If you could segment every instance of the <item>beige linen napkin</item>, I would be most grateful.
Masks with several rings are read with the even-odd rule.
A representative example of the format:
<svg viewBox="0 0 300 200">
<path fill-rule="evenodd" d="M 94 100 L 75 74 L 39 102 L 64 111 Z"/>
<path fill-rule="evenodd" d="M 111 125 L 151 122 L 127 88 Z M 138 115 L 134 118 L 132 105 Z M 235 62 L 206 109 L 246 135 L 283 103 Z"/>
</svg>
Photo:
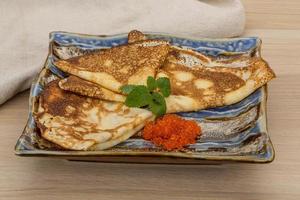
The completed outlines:
<svg viewBox="0 0 300 200">
<path fill-rule="evenodd" d="M 243 32 L 245 16 L 243 6 L 239 0 L 123 0 L 67 0 L 63 1 L 59 0 L 28 0 L 24 1 L 20 0 L 0 0 L 0 36 L 1 40 L 0 55 L 0 104 L 19 92 L 29 88 L 33 77 L 38 73 L 46 57 L 48 49 L 48 36 L 49 32 L 57 30 L 91 34 L 108 34 L 125 33 L 133 29 L 138 29 L 143 31 L 162 32 L 170 33 L 187 36 L 199 37 L 210 37 L 217 38 L 238 36 Z"/>
</svg>

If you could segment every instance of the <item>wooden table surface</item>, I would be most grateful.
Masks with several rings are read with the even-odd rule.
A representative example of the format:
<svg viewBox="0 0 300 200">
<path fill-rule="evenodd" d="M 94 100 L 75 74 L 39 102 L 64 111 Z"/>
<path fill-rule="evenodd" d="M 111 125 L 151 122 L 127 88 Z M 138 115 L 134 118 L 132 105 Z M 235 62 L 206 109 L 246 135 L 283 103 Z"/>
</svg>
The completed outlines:
<svg viewBox="0 0 300 200">
<path fill-rule="evenodd" d="M 262 55 L 279 76 L 269 86 L 268 117 L 270 135 L 276 150 L 276 160 L 270 164 L 240 164 L 236 163 L 213 166 L 154 165 L 126 164 L 113 164 L 74 162 L 70 162 L 62 160 L 42 158 L 25 158 L 15 156 L 13 149 L 16 141 L 21 133 L 27 118 L 28 106 L 28 91 L 21 93 L 0 107 L 0 199 L 94 199 L 140 199 L 261 199 L 300 199 L 300 63 L 300 0 L 282 2 L 267 0 L 262 1 L 244 0 L 247 16 L 247 22 L 245 35 L 262 37 L 263 42 Z"/>
</svg>

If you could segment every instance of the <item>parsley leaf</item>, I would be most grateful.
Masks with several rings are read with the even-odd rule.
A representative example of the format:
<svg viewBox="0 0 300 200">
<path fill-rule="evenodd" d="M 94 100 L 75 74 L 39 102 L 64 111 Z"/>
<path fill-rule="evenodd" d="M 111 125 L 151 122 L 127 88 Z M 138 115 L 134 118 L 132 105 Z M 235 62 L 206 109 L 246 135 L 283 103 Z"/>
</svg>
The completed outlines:
<svg viewBox="0 0 300 200">
<path fill-rule="evenodd" d="M 136 86 L 137 85 L 125 85 L 120 88 L 123 93 L 125 94 L 129 94 Z"/>
<path fill-rule="evenodd" d="M 142 85 L 137 85 L 128 95 L 125 101 L 125 105 L 129 107 L 143 107 L 149 105 L 150 102 L 152 98 L 150 93 L 147 87 Z"/>
<path fill-rule="evenodd" d="M 164 97 L 160 94 L 156 92 L 155 91 L 152 95 L 152 99 L 153 98 L 151 102 L 150 103 L 150 110 L 158 117 L 164 115 L 166 112 L 166 103 Z"/>
<path fill-rule="evenodd" d="M 147 86 L 150 91 L 152 91 L 156 89 L 157 87 L 157 83 L 155 79 L 153 77 L 149 76 L 147 79 Z"/>
<path fill-rule="evenodd" d="M 162 78 L 158 78 L 156 82 L 157 82 L 157 85 L 164 97 L 168 97 L 169 96 L 171 92 L 170 85 L 170 81 L 169 79 L 165 77 L 160 77 Z"/>
</svg>

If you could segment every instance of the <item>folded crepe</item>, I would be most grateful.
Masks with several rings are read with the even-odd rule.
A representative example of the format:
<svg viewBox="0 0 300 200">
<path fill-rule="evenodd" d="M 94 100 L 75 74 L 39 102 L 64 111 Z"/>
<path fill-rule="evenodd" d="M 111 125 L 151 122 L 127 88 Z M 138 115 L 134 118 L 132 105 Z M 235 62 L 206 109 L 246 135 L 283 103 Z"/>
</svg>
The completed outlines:
<svg viewBox="0 0 300 200">
<path fill-rule="evenodd" d="M 148 110 L 137 108 L 127 108 L 123 103 L 103 101 L 98 99 L 86 97 L 62 90 L 58 85 L 59 80 L 55 80 L 46 85 L 43 92 L 39 98 L 39 106 L 37 111 L 34 115 L 38 126 L 41 131 L 42 137 L 67 149 L 74 150 L 100 150 L 109 148 L 127 139 L 143 128 L 146 122 L 153 119 L 153 114 Z"/>
<path fill-rule="evenodd" d="M 126 96 L 117 93 L 107 89 L 99 85 L 89 81 L 87 81 L 78 77 L 71 75 L 70 76 L 59 81 L 59 87 L 64 90 L 73 92 L 81 95 L 100 99 L 105 100 L 119 102 L 123 102 L 126 100 Z"/>
<path fill-rule="evenodd" d="M 265 61 L 258 57 L 248 58 L 250 57 L 239 56 L 229 60 L 223 61 L 214 61 L 204 55 L 191 51 L 178 48 L 173 48 L 173 50 L 169 55 L 164 65 L 158 73 L 156 77 L 166 77 L 170 79 L 171 85 L 171 95 L 166 99 L 167 109 L 168 113 L 178 112 L 193 111 L 209 108 L 234 104 L 240 101 L 249 95 L 275 77 L 275 74 Z"/>
<path fill-rule="evenodd" d="M 136 43 L 114 47 L 107 49 L 76 57 L 65 60 L 59 60 L 53 64 L 63 71 L 81 78 L 88 81 L 98 84 L 98 85 L 115 92 L 120 93 L 120 87 L 129 84 L 136 84 L 145 85 L 148 76 L 154 76 L 163 63 L 169 51 L 169 46 L 168 42 L 160 40 L 144 40 Z"/>
</svg>

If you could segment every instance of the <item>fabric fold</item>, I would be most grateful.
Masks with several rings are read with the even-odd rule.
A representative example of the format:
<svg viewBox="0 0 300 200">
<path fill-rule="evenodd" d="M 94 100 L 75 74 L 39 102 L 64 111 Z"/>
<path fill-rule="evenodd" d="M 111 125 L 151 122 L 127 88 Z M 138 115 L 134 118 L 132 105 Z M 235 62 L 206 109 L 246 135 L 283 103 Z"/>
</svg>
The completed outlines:
<svg viewBox="0 0 300 200">
<path fill-rule="evenodd" d="M 48 50 L 48 36 L 49 32 L 57 30 L 99 35 L 108 34 L 126 33 L 133 29 L 137 29 L 142 31 L 161 32 L 190 37 L 204 37 L 215 38 L 232 37 L 241 35 L 244 29 L 245 19 L 244 9 L 242 3 L 238 0 L 204 0 L 200 1 L 194 0 L 162 0 L 157 3 L 157 1 L 147 0 L 142 1 L 134 0 L 125 0 L 121 1 L 115 0 L 91 0 L 83 1 L 77 0 L 59 1 L 45 0 L 47 1 L 30 0 L 26 1 L 10 0 L 4 0 L 0 2 L 0 35 L 2 39 L 0 54 L 0 105 L 17 93 L 30 87 L 31 81 L 36 75 L 43 63 Z"/>
</svg>

